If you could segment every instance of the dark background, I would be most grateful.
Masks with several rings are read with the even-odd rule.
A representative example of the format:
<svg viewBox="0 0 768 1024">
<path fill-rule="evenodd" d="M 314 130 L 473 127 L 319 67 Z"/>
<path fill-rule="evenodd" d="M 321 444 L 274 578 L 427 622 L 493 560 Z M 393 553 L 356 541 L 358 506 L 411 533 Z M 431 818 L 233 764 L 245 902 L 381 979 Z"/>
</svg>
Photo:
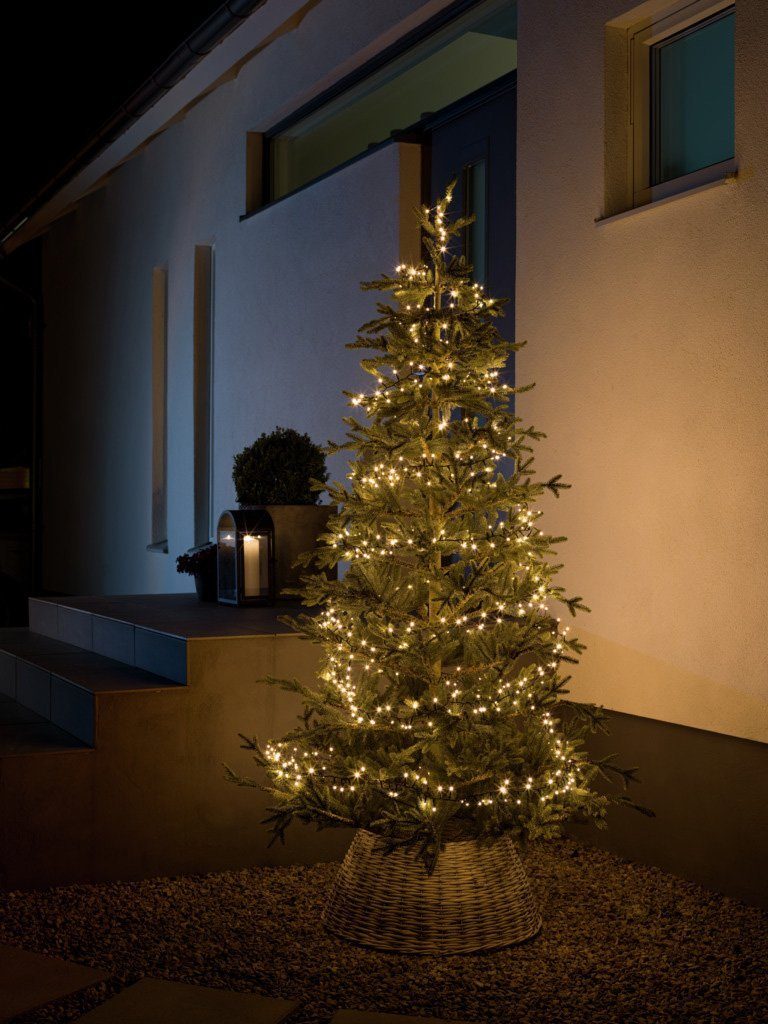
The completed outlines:
<svg viewBox="0 0 768 1024">
<path fill-rule="evenodd" d="M 222 5 L 221 0 L 188 0 L 172 2 L 137 0 L 125 5 L 59 2 L 55 5 L 18 0 L 3 5 L 0 21 L 0 115 L 3 123 L 0 150 L 0 225 L 5 225 L 84 147 L 119 107 L 206 18 Z M 39 556 L 34 522 L 39 495 L 2 472 L 5 467 L 33 467 L 33 434 L 35 419 L 34 352 L 45 308 L 29 298 L 39 298 L 39 243 L 32 242 L 7 258 L 0 257 L 0 626 L 25 622 L 27 593 L 40 588 Z"/>
<path fill-rule="evenodd" d="M 4 5 L 1 22 L 0 97 L 2 116 L 2 144 L 0 148 L 0 224 L 5 224 L 93 137 L 99 128 L 185 38 L 221 5 L 221 0 L 187 0 L 168 3 L 134 0 L 129 5 L 66 3 L 49 4 L 17 3 Z M 30 305 L 0 281 L 0 466 L 29 465 L 28 381 L 31 368 L 30 353 L 25 341 Z M 35 259 L 32 250 L 0 261 L 0 276 L 30 292 L 35 288 Z"/>
<path fill-rule="evenodd" d="M 2 141 L 0 167 L 0 224 L 5 222 L 75 154 L 133 91 L 221 4 L 221 0 L 188 0 L 172 2 L 135 0 L 128 4 L 88 4 L 80 3 L 36 4 L 22 1 L 3 5 L 1 25 L 0 94 L 2 105 Z"/>
</svg>

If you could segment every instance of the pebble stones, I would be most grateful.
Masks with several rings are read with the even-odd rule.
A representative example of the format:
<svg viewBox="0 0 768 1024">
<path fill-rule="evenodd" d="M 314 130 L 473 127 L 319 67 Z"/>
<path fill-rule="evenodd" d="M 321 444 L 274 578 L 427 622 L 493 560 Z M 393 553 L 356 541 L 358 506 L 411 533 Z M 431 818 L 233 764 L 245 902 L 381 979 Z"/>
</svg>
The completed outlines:
<svg viewBox="0 0 768 1024">
<path fill-rule="evenodd" d="M 530 849 L 524 860 L 545 923 L 541 934 L 531 942 L 494 953 L 440 958 L 377 953 L 334 939 L 321 929 L 321 914 L 337 865 L 260 868 L 207 876 L 65 887 L 41 892 L 0 893 L 0 941 L 91 966 L 109 976 L 110 980 L 23 1017 L 23 1024 L 70 1023 L 127 984 L 146 976 L 300 1001 L 289 1024 L 326 1024 L 337 1010 L 346 1008 L 492 1024 L 763 1024 L 768 1018 L 768 918 L 765 914 L 653 868 L 630 864 L 605 852 L 564 840 Z"/>
</svg>

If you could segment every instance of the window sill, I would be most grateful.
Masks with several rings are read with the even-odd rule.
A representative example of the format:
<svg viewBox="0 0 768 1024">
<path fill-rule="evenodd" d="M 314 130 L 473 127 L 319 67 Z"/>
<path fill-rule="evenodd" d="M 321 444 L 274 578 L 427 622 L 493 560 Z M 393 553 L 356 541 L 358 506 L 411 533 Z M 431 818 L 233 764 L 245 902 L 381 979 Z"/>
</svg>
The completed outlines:
<svg viewBox="0 0 768 1024">
<path fill-rule="evenodd" d="M 168 554 L 168 541 L 161 541 L 146 546 L 146 550 L 150 552 L 162 554 Z"/>
<path fill-rule="evenodd" d="M 694 195 L 725 184 L 734 184 L 738 177 L 738 170 L 735 164 L 723 168 L 717 175 L 700 184 L 692 184 L 688 187 L 683 187 L 671 193 L 630 208 L 615 214 L 595 219 L 595 226 L 603 226 L 641 213 L 645 211 L 653 210 L 689 196 Z"/>
</svg>

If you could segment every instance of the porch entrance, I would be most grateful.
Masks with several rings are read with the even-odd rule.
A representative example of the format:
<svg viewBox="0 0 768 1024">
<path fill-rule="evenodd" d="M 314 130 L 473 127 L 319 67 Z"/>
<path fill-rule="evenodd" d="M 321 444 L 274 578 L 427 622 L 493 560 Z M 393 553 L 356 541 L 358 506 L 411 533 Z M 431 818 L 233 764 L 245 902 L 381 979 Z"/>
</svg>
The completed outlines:
<svg viewBox="0 0 768 1024">
<path fill-rule="evenodd" d="M 464 254 L 473 265 L 475 280 L 483 284 L 490 295 L 511 300 L 505 308 L 504 334 L 514 341 L 516 155 L 516 71 L 503 78 L 434 116 L 426 122 L 430 154 L 426 201 L 433 203 L 453 177 L 458 181 L 452 212 L 454 216 L 475 213 L 476 221 L 464 234 Z"/>
</svg>

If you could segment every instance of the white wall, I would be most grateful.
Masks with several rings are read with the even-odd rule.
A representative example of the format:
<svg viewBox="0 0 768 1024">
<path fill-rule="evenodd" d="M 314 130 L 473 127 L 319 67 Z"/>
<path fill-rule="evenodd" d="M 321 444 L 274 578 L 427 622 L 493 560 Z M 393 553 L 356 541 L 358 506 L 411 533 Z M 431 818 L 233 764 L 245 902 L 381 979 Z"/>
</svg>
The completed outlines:
<svg viewBox="0 0 768 1024">
<path fill-rule="evenodd" d="M 760 740 L 768 739 L 768 638 L 764 625 L 768 594 L 766 437 L 768 433 L 768 288 L 768 121 L 763 110 L 768 61 L 768 6 L 760 0 L 737 0 L 737 182 L 596 227 L 604 208 L 604 24 L 632 8 L 623 0 L 564 5 L 560 0 L 520 0 L 519 39 L 517 336 L 530 342 L 518 359 L 518 380 L 537 380 L 538 388 L 520 399 L 520 412 L 550 434 L 539 456 L 542 473 L 562 471 L 575 487 L 547 509 L 550 529 L 567 534 L 565 582 L 594 609 L 576 625 L 589 646 L 574 692 L 621 711 Z M 246 130 L 263 130 L 420 4 L 417 0 L 361 5 L 351 0 L 323 0 L 294 31 L 279 39 L 119 170 L 106 185 L 54 226 L 46 241 L 46 400 L 45 531 L 46 587 L 66 592 L 170 591 L 190 585 L 173 571 L 175 556 L 192 542 L 192 294 L 194 245 L 215 245 L 215 501 L 220 508 L 232 503 L 231 455 L 259 433 L 280 424 L 308 430 L 317 441 L 341 436 L 342 389 L 357 387 L 357 355 L 343 348 L 372 310 L 373 298 L 357 291 L 357 282 L 397 263 L 404 242 L 399 217 L 414 202 L 417 184 L 412 152 L 392 146 L 243 222 Z M 169 270 L 169 555 L 150 554 L 151 271 L 162 263 Z"/>
<path fill-rule="evenodd" d="M 193 543 L 192 311 L 194 246 L 214 245 L 214 506 L 221 509 L 233 504 L 232 455 L 260 433 L 281 425 L 307 431 L 318 442 L 343 436 L 344 389 L 355 389 L 361 381 L 358 355 L 344 349 L 359 325 L 373 314 L 375 298 L 359 291 L 358 282 L 392 268 L 409 242 L 399 218 L 420 200 L 417 147 L 391 145 L 244 221 L 246 131 L 264 130 L 343 64 L 422 5 L 416 0 L 361 6 L 353 0 L 325 0 L 293 31 L 280 38 L 119 169 L 100 188 L 54 225 L 45 239 L 45 384 L 44 549 L 46 589 L 68 593 L 164 592 L 191 588 L 191 580 L 175 573 L 175 556 Z M 168 267 L 168 488 L 169 554 L 147 552 L 151 527 L 151 270 L 160 264 Z M 331 471 L 344 473 L 337 457 Z"/>
<path fill-rule="evenodd" d="M 521 0 L 519 19 L 518 208 L 517 335 L 530 343 L 518 358 L 518 380 L 538 382 L 536 390 L 520 399 L 520 410 L 550 435 L 539 456 L 543 473 L 561 471 L 574 486 L 547 514 L 548 527 L 571 537 L 563 549 L 566 581 L 594 610 L 574 627 L 590 645 L 574 692 L 621 711 L 768 741 L 768 560 L 766 442 L 768 435 L 768 245 L 768 120 L 764 106 L 768 72 L 768 7 L 763 0 L 736 0 L 736 152 L 739 165 L 738 181 L 597 227 L 604 203 L 604 24 L 634 6 L 621 0 L 572 5 L 556 0 Z"/>
</svg>

